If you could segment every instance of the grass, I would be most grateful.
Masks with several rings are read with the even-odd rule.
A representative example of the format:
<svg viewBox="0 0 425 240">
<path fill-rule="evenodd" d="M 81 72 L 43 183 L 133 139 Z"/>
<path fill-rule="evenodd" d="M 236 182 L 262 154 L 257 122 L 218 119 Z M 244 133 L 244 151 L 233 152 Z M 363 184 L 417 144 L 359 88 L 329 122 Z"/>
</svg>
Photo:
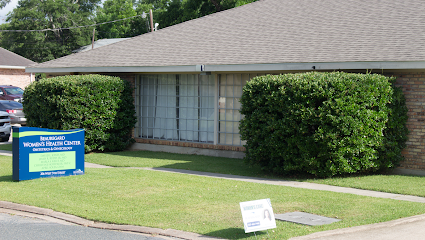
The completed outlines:
<svg viewBox="0 0 425 240">
<path fill-rule="evenodd" d="M 418 196 L 425 197 L 425 177 L 417 176 L 388 175 L 387 175 L 371 175 L 367 176 L 347 177 L 342 178 L 342 177 L 323 179 L 309 179 L 308 182 L 312 182 L 322 184 L 363 189 L 385 192 L 400 194 L 413 195 Z"/>
<path fill-rule="evenodd" d="M 342 221 L 328 225 L 318 226 L 309 226 L 277 221 L 277 228 L 269 230 L 270 238 L 265 231 L 257 233 L 258 239 L 284 239 L 320 231 L 381 222 L 425 213 L 424 204 L 321 191 L 260 184 L 172 173 L 167 173 L 136 169 L 117 168 L 107 169 L 86 169 L 86 175 L 57 178 L 47 178 L 16 182 L 12 181 L 12 157 L 0 156 L 0 199 L 2 200 L 43 207 L 93 220 L 111 223 L 139 225 L 166 229 L 170 228 L 229 239 L 256 239 L 253 233 L 245 234 L 238 202 L 270 198 L 275 213 L 299 211 L 342 219 Z M 152 161 L 149 166 L 155 165 Z"/>
<path fill-rule="evenodd" d="M 141 151 L 123 151 L 125 152 L 103 153 L 98 153 L 86 154 L 85 159 L 88 162 L 111 166 L 118 167 L 159 167 L 179 169 L 185 169 L 199 171 L 247 176 L 264 177 L 268 177 L 258 169 L 246 165 L 242 159 L 235 159 L 219 157 L 202 156 L 198 155 L 178 154 L 161 152 Z"/>
<path fill-rule="evenodd" d="M 266 175 L 257 169 L 247 166 L 242 159 L 233 159 L 217 157 L 177 154 L 160 152 L 138 151 L 124 151 L 126 152 L 104 153 L 94 153 L 86 155 L 86 161 L 99 164 L 118 167 L 158 167 L 182 169 L 219 173 L 231 174 L 245 176 L 272 178 L 279 178 L 276 176 Z M 344 177 L 339 177 L 323 179 L 300 179 L 280 178 L 280 179 L 311 182 L 315 183 L 354 188 L 418 196 L 425 197 L 425 178 L 417 176 L 387 175 L 370 175 L 368 176 Z M 12 144 L 0 145 L 0 150 L 12 151 Z"/>
<path fill-rule="evenodd" d="M 128 152 L 105 153 L 95 153 L 86 155 L 86 161 L 99 164 L 118 167 L 158 167 L 182 169 L 219 173 L 269 178 L 280 178 L 276 176 L 267 175 L 255 168 L 250 167 L 245 164 L 242 159 L 234 159 L 226 158 L 191 155 L 143 151 L 126 151 Z M 393 175 L 371 175 L 369 176 L 345 177 L 322 179 L 293 179 L 280 177 L 282 180 L 303 181 L 339 186 L 379 191 L 393 193 L 420 196 L 425 197 L 425 177 Z"/>
<path fill-rule="evenodd" d="M 12 151 L 12 144 L 1 144 L 0 146 L 0 150 L 11 151 Z"/>
</svg>

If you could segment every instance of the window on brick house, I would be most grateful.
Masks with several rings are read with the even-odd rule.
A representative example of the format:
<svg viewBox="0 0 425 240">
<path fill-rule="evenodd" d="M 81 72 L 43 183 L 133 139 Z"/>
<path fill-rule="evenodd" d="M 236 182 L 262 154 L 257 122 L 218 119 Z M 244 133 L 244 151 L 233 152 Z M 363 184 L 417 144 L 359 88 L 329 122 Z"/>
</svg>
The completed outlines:
<svg viewBox="0 0 425 240">
<path fill-rule="evenodd" d="M 159 139 L 179 141 L 210 143 L 214 143 L 214 107 L 215 79 L 213 75 L 203 76 L 196 74 L 159 74 L 157 75 L 140 75 L 136 81 L 136 109 L 138 121 L 135 130 L 135 136 L 148 139 Z"/>
</svg>

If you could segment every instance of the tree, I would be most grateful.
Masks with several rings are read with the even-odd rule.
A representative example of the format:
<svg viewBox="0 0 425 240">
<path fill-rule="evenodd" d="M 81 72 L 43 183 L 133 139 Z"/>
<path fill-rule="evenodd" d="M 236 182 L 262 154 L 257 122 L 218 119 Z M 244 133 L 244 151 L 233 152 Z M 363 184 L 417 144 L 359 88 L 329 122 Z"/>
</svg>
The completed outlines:
<svg viewBox="0 0 425 240">
<path fill-rule="evenodd" d="M 142 19 L 144 18 L 136 18 L 134 22 L 133 26 L 140 34 L 148 32 L 151 32 L 149 20 L 149 16 L 148 14 L 150 10 L 153 10 L 153 16 L 155 24 L 160 22 L 157 19 L 160 13 L 165 11 L 168 4 L 170 4 L 171 0 L 140 0 L 135 4 L 136 8 L 136 11 L 138 15 L 145 13 L 147 17 L 148 18 Z"/>
<path fill-rule="evenodd" d="M 8 3 L 10 3 L 11 0 L 0 0 L 0 9 L 4 8 Z"/>
<path fill-rule="evenodd" d="M 89 25 L 94 23 L 93 18 L 93 12 L 100 2 L 100 0 L 20 0 L 18 5 L 10 14 L 7 19 L 8 23 L 6 30 L 33 30 L 52 29 L 43 31 L 9 32 L 3 32 L 1 42 L 2 47 L 7 49 L 36 62 L 42 62 L 58 58 L 72 53 L 72 51 L 91 42 L 93 28 L 85 28 L 77 26 Z M 69 29 L 64 28 L 76 27 Z"/>
<path fill-rule="evenodd" d="M 96 13 L 96 17 L 95 19 L 97 23 L 100 23 L 132 17 L 137 15 L 136 11 L 133 7 L 133 0 L 106 0 L 103 4 L 103 8 L 99 8 Z M 99 39 L 106 38 L 120 38 L 136 36 L 141 34 L 142 32 L 137 31 L 137 28 L 134 27 L 135 23 L 135 18 L 131 19 L 125 20 L 124 21 L 114 22 L 98 26 L 97 29 L 97 36 Z"/>
<path fill-rule="evenodd" d="M 177 24 L 186 21 L 208 15 L 213 13 L 218 12 L 239 6 L 256 1 L 257 0 L 182 0 L 169 0 L 167 4 L 163 5 L 164 9 L 160 9 L 162 10 L 156 12 L 157 16 L 156 21 L 158 21 L 161 27 L 162 28 Z"/>
<path fill-rule="evenodd" d="M 96 22 L 106 22 L 126 18 L 137 15 L 146 14 L 147 18 L 138 17 L 117 23 L 109 23 L 98 27 L 98 38 L 105 38 L 128 37 L 142 34 L 151 31 L 150 27 L 148 14 L 150 10 L 153 10 L 154 23 L 159 23 L 159 28 L 163 28 L 213 13 L 249 3 L 257 0 L 137 0 L 106 0 L 103 5 L 103 9 L 97 10 Z"/>
</svg>

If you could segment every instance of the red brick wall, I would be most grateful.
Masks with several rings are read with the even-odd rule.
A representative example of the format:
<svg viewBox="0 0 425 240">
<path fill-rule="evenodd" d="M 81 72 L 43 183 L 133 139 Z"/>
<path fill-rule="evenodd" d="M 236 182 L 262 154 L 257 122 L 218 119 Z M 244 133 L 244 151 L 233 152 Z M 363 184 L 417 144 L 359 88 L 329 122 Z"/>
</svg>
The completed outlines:
<svg viewBox="0 0 425 240">
<path fill-rule="evenodd" d="M 136 75 L 134 74 L 118 73 L 112 73 L 110 74 L 102 73 L 102 75 L 107 75 L 121 78 L 122 79 L 128 81 L 133 88 L 133 90 L 135 87 L 135 79 Z M 134 90 L 133 91 L 133 99 L 135 95 L 135 94 Z"/>
<path fill-rule="evenodd" d="M 115 76 L 120 77 L 120 78 L 129 82 L 130 82 L 131 85 L 134 89 L 135 87 L 135 75 L 133 74 L 126 74 L 120 73 L 122 74 L 111 74 L 111 76 Z M 133 92 L 133 97 L 134 95 L 134 90 Z"/>
<path fill-rule="evenodd" d="M 425 72 L 418 72 L 416 73 L 410 73 L 394 74 L 393 76 L 397 77 L 396 85 L 402 88 L 406 99 L 406 105 L 408 109 L 408 116 L 409 118 L 407 124 L 409 131 L 407 146 L 402 153 L 406 159 L 401 164 L 400 168 L 416 170 L 425 170 Z"/>
<path fill-rule="evenodd" d="M 4 69 L 0 68 L 0 85 L 11 85 L 19 87 L 23 89 L 33 81 L 34 81 L 34 74 L 32 79 L 31 80 L 31 75 L 30 73 L 26 73 L 24 69 Z"/>
</svg>

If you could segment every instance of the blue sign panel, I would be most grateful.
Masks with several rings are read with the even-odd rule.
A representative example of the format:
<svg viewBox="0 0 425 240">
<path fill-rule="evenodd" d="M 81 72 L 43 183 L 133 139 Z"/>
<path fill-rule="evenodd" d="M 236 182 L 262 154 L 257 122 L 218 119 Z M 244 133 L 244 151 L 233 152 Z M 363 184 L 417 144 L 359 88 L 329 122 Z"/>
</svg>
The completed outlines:
<svg viewBox="0 0 425 240">
<path fill-rule="evenodd" d="M 75 175 L 80 175 L 84 174 L 84 133 L 84 129 L 62 130 L 58 130 L 28 127 L 13 127 L 13 180 L 26 180 L 49 177 L 57 177 Z"/>
</svg>

